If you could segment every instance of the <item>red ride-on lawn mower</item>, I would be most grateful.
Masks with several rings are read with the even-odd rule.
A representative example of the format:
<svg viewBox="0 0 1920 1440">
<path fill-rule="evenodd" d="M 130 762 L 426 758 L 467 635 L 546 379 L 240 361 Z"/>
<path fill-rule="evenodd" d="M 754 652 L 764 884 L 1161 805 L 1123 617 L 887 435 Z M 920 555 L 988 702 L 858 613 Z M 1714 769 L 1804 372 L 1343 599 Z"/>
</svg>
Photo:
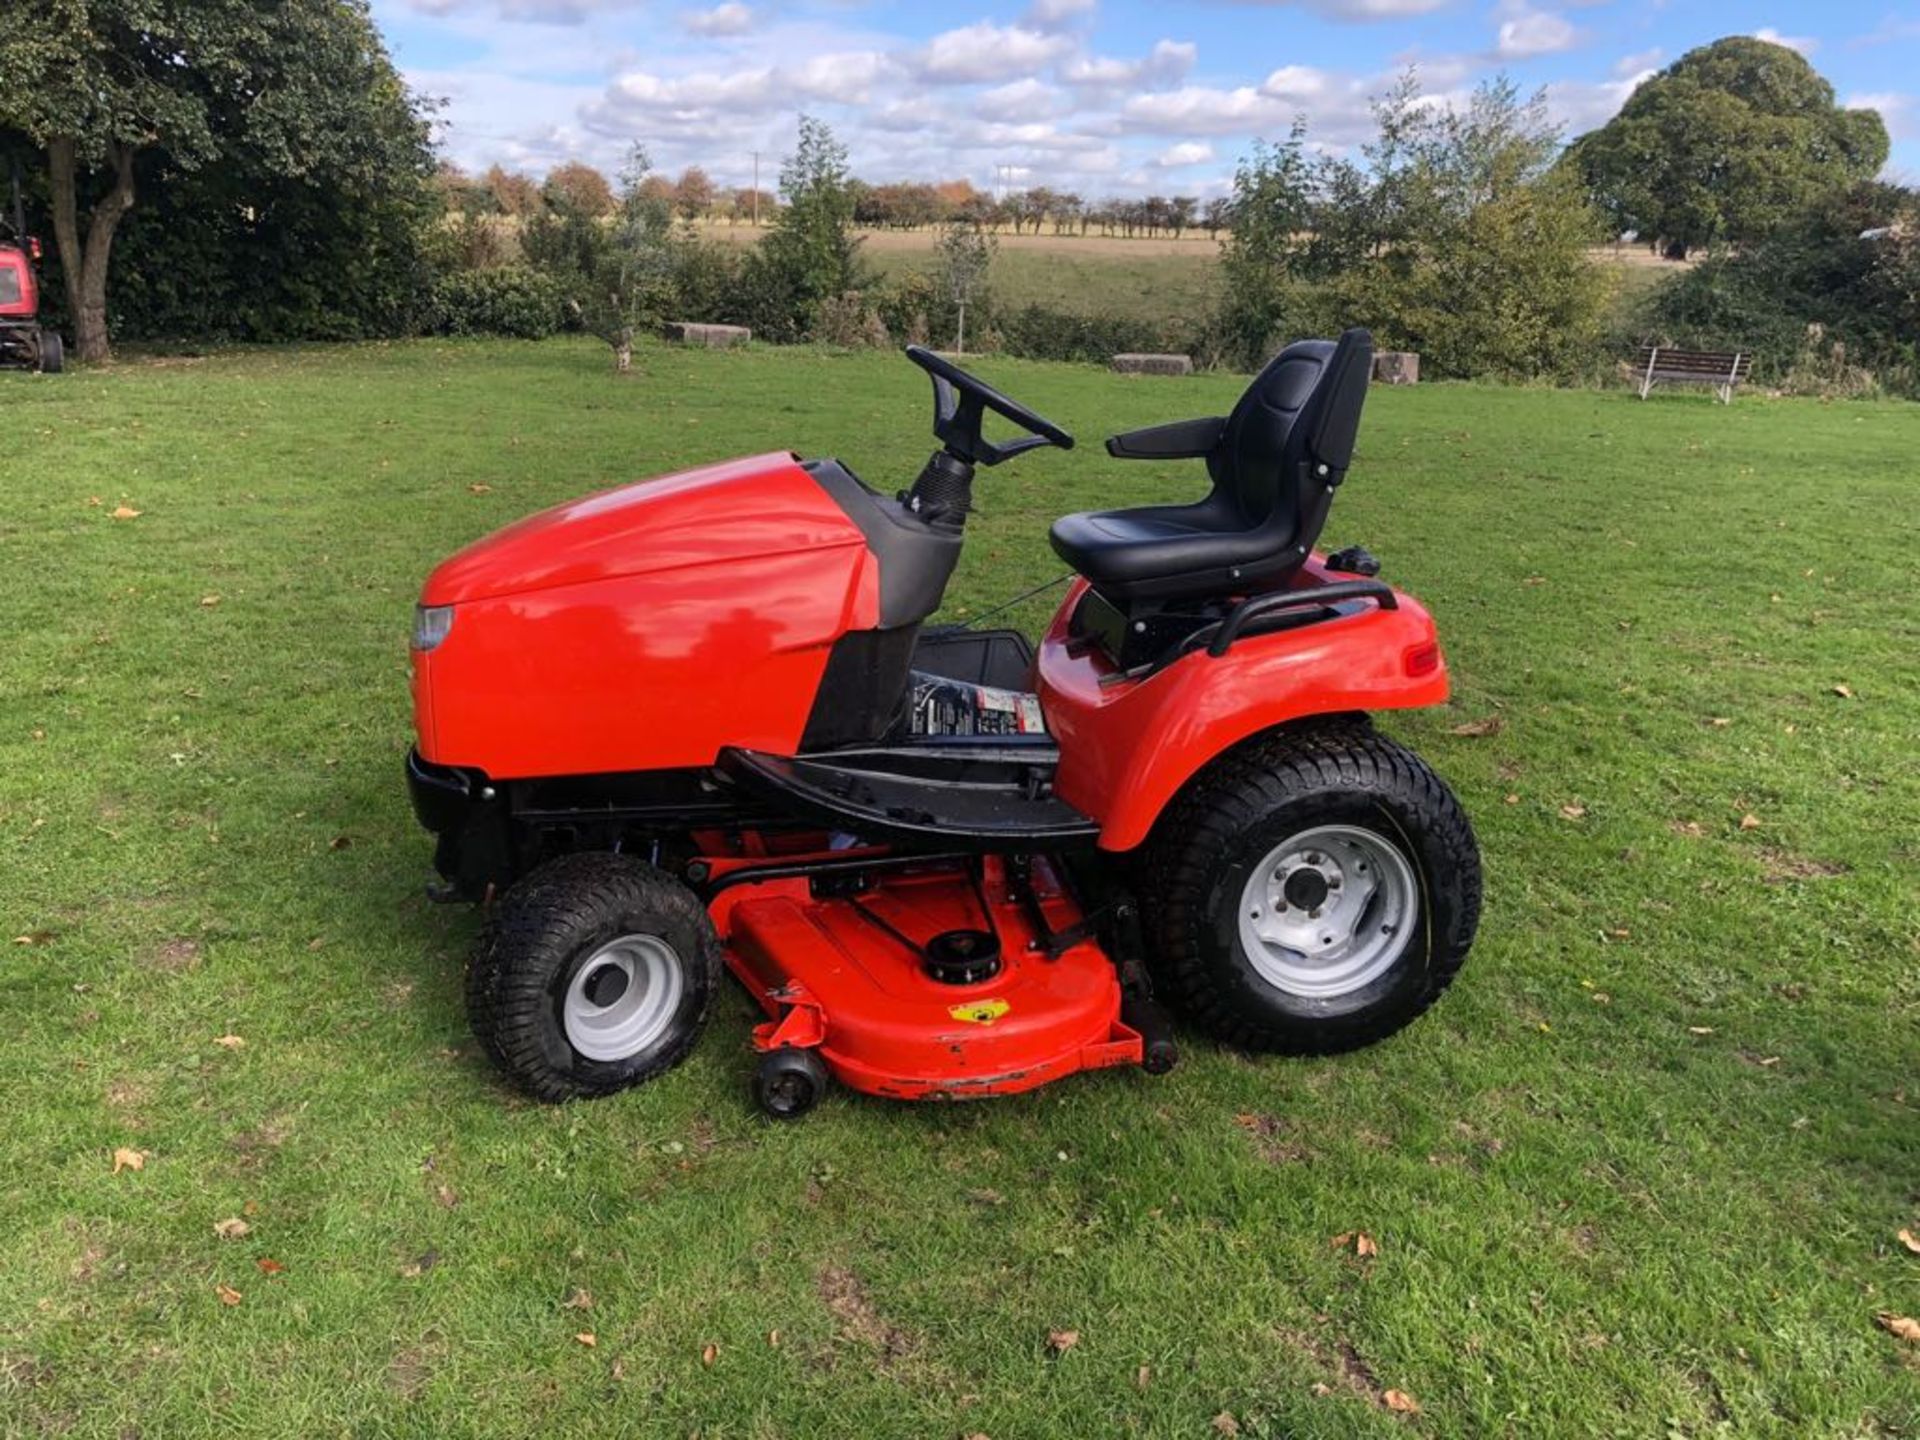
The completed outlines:
<svg viewBox="0 0 1920 1440">
<path fill-rule="evenodd" d="M 42 254 L 39 239 L 26 235 L 19 180 L 15 174 L 12 212 L 12 237 L 0 233 L 0 364 L 57 373 L 63 369 L 64 352 L 60 334 L 38 323 L 38 288 L 34 265 Z"/>
<path fill-rule="evenodd" d="M 1073 437 L 938 355 L 907 350 L 934 379 L 937 449 L 898 499 L 872 491 L 839 462 L 762 454 L 613 490 L 527 518 L 449 559 L 426 582 L 412 637 L 417 741 L 408 781 L 448 897 L 492 903 L 466 977 L 471 1022 L 485 1050 L 521 1087 L 546 1101 L 605 1094 L 661 1074 L 695 1044 L 724 964 L 764 1009 L 752 1093 L 771 1116 L 804 1114 L 834 1080 L 897 1099 L 1017 1093 L 1078 1070 L 1124 1064 L 1167 1070 L 1176 1050 L 1158 995 L 1231 1045 L 1294 1054 L 1343 1051 L 1397 1031 L 1434 1001 L 1466 958 L 1482 890 L 1474 834 L 1449 790 L 1416 756 L 1374 732 L 1367 712 L 1442 702 L 1448 683 L 1432 620 L 1357 547 L 1322 560 L 1311 550 L 1349 465 L 1366 390 L 1372 341 L 1356 329 L 1333 341 L 1292 343 L 1256 378 L 1231 415 L 1139 429 L 1106 442 L 1117 459 L 1205 459 L 1213 490 L 1199 503 L 1073 514 L 1053 525 L 1052 546 L 1078 573 L 1036 653 L 1021 633 L 926 626 L 955 567 L 977 469 Z M 982 437 L 987 410 L 1028 432 L 1006 443 Z"/>
</svg>

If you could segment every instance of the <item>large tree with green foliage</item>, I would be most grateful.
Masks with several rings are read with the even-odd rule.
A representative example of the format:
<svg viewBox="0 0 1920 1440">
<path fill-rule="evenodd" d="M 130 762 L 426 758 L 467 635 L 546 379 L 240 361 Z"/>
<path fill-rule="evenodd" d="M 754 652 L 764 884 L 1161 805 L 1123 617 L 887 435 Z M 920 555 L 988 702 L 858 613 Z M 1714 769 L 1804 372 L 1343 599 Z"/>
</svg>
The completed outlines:
<svg viewBox="0 0 1920 1440">
<path fill-rule="evenodd" d="M 115 241 L 122 222 L 150 187 L 225 165 L 231 171 L 212 192 L 237 212 L 257 213 L 263 200 L 253 181 L 284 182 L 320 193 L 337 189 L 359 196 L 398 186 L 423 197 L 431 163 L 424 118 L 386 56 L 365 0 L 37 0 L 31 19 L 0 23 L 0 130 L 21 134 L 43 159 L 55 238 L 79 358 L 98 361 L 108 354 L 108 282 Z M 331 283 L 349 287 L 354 277 L 336 273 Z"/>
<path fill-rule="evenodd" d="M 745 270 L 752 296 L 756 327 L 775 340 L 798 338 L 812 329 L 822 305 L 862 286 L 859 239 L 852 231 L 857 195 L 849 174 L 847 151 L 824 122 L 802 114 L 795 151 L 785 159 L 780 175 L 780 191 L 786 202 Z"/>
<path fill-rule="evenodd" d="M 1566 157 L 1618 228 L 1663 241 L 1677 259 L 1693 247 L 1757 239 L 1825 193 L 1875 174 L 1886 161 L 1890 140 L 1877 111 L 1839 108 L 1832 87 L 1799 52 L 1751 37 L 1729 37 L 1691 51 L 1637 88 L 1613 120 L 1577 140 Z"/>
<path fill-rule="evenodd" d="M 1420 351 L 1430 372 L 1440 376 L 1563 373 L 1579 368 L 1591 353 L 1605 296 L 1605 280 L 1585 253 L 1598 234 L 1598 220 L 1576 182 L 1549 169 L 1560 145 L 1540 95 L 1525 100 L 1504 77 L 1488 82 L 1460 107 L 1426 104 L 1411 72 L 1374 103 L 1376 133 L 1356 161 L 1310 155 L 1303 125 L 1278 145 L 1259 145 L 1236 171 L 1231 235 L 1222 255 L 1226 295 L 1218 328 L 1227 359 L 1255 362 L 1286 336 L 1368 325 L 1385 346 Z"/>
</svg>

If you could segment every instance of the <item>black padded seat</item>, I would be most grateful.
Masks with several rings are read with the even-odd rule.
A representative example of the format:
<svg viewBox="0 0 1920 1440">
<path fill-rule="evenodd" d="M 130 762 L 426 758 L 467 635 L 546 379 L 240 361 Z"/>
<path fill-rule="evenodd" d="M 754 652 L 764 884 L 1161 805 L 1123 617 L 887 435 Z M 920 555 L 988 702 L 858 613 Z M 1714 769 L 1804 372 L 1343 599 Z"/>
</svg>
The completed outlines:
<svg viewBox="0 0 1920 1440">
<path fill-rule="evenodd" d="M 1372 340 L 1364 329 L 1349 329 L 1337 341 L 1303 340 L 1289 345 L 1257 375 L 1229 416 L 1163 425 L 1112 437 L 1106 447 L 1118 459 L 1205 458 L 1213 491 L 1196 503 L 1078 513 L 1056 521 L 1050 535 L 1055 552 L 1115 600 L 1178 600 L 1273 588 L 1299 568 L 1319 536 L 1332 495 L 1349 467 L 1371 368 Z"/>
</svg>

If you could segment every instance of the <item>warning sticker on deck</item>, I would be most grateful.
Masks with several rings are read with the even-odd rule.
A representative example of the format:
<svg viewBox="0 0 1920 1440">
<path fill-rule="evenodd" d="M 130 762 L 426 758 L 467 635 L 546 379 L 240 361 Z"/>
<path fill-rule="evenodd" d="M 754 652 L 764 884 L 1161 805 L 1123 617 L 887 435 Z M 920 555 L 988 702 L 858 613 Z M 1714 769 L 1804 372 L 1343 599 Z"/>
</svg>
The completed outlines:
<svg viewBox="0 0 1920 1440">
<path fill-rule="evenodd" d="M 1011 1005 L 1003 999 L 994 998 L 951 1006 L 948 1013 L 957 1020 L 984 1025 L 989 1025 L 1010 1011 Z"/>
</svg>

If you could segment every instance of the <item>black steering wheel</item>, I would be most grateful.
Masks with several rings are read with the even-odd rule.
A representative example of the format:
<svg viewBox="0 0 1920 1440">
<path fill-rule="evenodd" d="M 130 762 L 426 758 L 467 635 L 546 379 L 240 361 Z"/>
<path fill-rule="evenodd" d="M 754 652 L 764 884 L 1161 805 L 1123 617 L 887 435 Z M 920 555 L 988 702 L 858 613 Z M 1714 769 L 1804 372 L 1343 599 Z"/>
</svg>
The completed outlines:
<svg viewBox="0 0 1920 1440">
<path fill-rule="evenodd" d="M 907 357 L 931 375 L 935 394 L 934 432 L 949 454 L 969 464 L 996 465 L 1015 455 L 1047 445 L 1071 450 L 1075 443 L 1073 435 L 924 347 L 910 344 L 906 350 Z M 984 411 L 990 409 L 1030 433 L 1005 443 L 988 442 L 981 433 Z"/>
</svg>

